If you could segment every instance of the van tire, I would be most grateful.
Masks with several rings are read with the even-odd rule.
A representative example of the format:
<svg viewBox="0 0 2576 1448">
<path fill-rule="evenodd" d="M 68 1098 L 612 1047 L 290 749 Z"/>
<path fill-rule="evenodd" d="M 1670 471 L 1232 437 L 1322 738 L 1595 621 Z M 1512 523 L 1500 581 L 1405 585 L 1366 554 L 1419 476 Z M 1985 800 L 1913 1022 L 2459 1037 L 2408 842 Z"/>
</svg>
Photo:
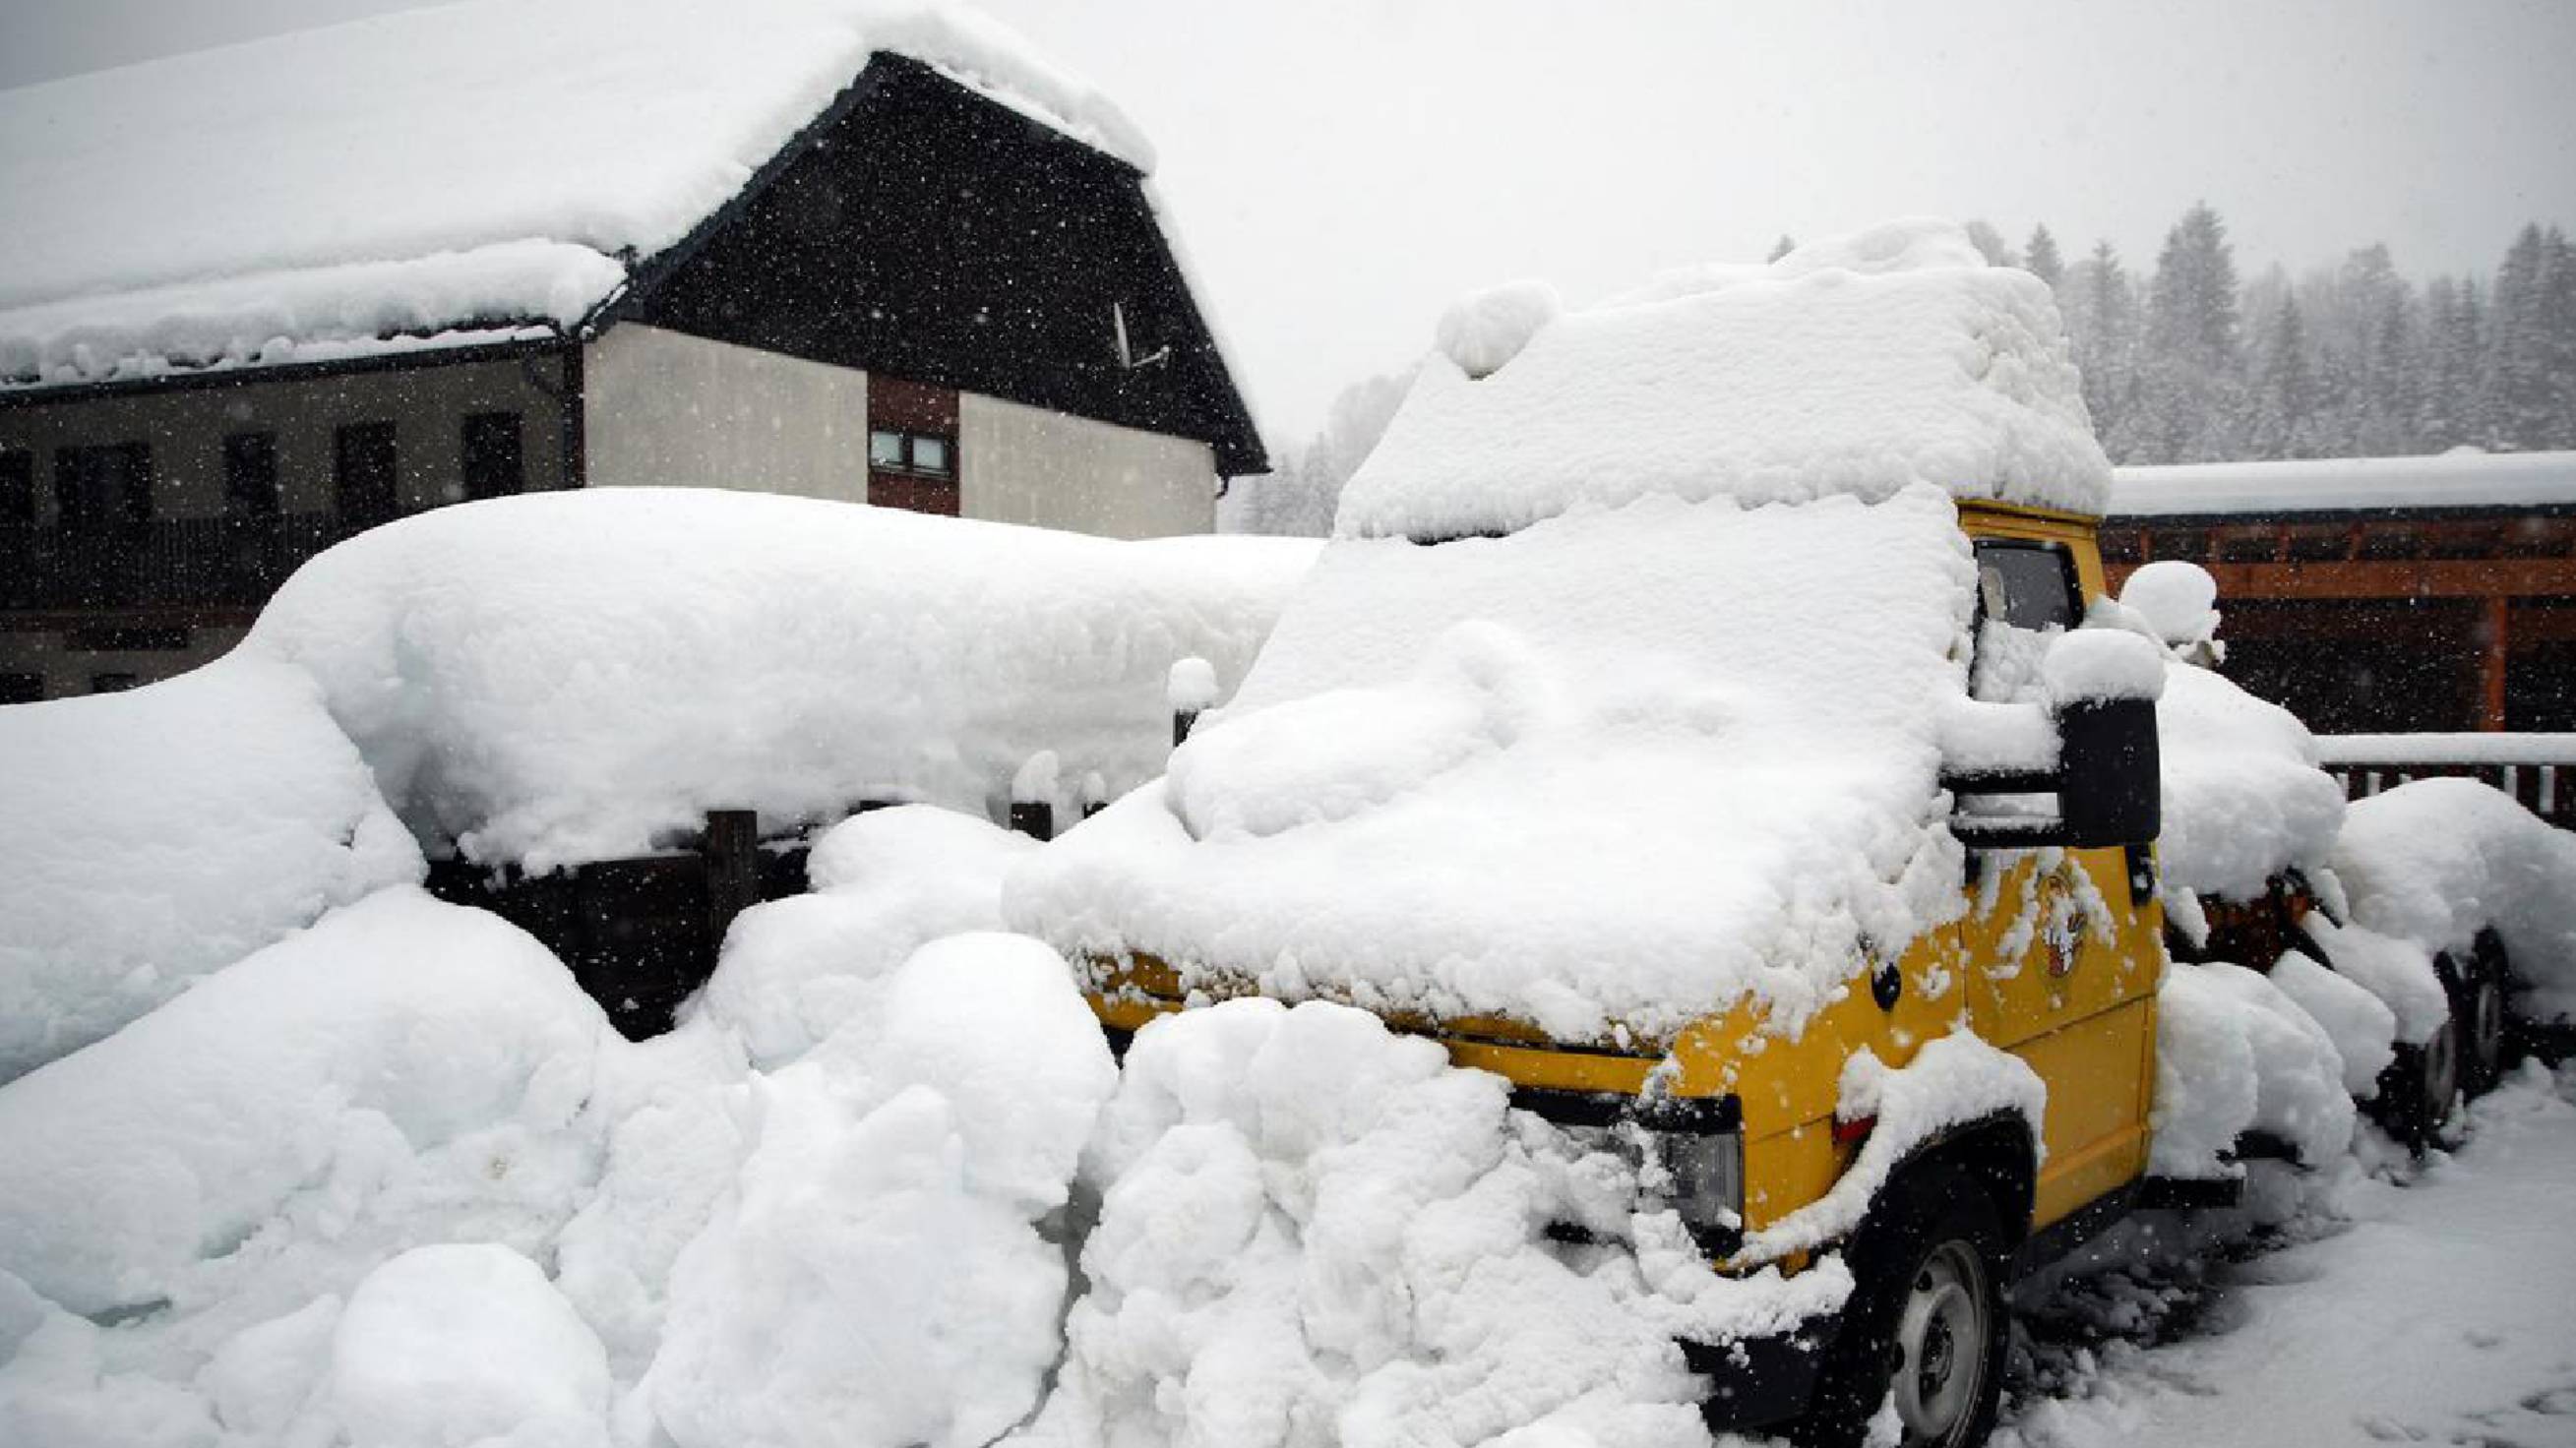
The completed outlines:
<svg viewBox="0 0 2576 1448">
<path fill-rule="evenodd" d="M 1893 1391 L 1907 1424 L 1903 1448 L 1972 1448 L 1987 1441 L 1998 1412 L 2009 1324 L 2002 1280 L 2008 1249 L 2003 1221 L 1989 1192 L 1957 1164 L 1935 1161 L 1907 1170 L 1884 1190 L 1844 1255 L 1856 1281 L 1838 1333 L 1824 1354 L 1813 1399 L 1789 1436 L 1802 1448 L 1858 1448 Z M 1900 1392 L 1899 1373 L 1917 1374 Z"/>
<path fill-rule="evenodd" d="M 2418 1154 L 2437 1143 L 2439 1131 L 2460 1102 L 2462 1077 L 2461 1020 L 2456 1010 L 2422 1044 L 2398 1044 L 2393 1058 L 2380 1077 L 2373 1112 L 2393 1137 Z"/>
<path fill-rule="evenodd" d="M 2462 1023 L 2460 1078 L 2463 1094 L 2472 1099 L 2483 1095 L 2499 1083 L 2511 1063 L 2507 1005 L 2508 969 L 2501 941 L 2491 931 L 2481 932 L 2465 968 L 2445 975 L 2445 984 L 2450 990 L 2455 1018 Z"/>
</svg>

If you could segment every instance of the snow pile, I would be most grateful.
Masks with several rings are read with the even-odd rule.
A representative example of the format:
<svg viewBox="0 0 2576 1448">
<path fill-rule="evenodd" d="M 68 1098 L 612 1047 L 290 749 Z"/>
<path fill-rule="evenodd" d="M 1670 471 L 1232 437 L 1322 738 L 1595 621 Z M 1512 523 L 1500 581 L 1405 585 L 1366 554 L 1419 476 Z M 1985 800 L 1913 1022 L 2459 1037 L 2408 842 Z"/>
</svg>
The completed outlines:
<svg viewBox="0 0 2576 1448">
<path fill-rule="evenodd" d="M 2347 815 L 2342 787 L 2317 766 L 2317 746 L 2305 726 L 2286 710 L 2256 698 L 2217 673 L 2177 660 L 2170 661 L 2158 712 L 2164 830 L 2158 849 L 2165 889 L 2230 900 L 2256 899 L 2290 868 L 2313 869 L 2326 861 Z"/>
<path fill-rule="evenodd" d="M 1015 773 L 1039 750 L 1055 750 L 1067 779 L 1095 772 L 1121 791 L 1159 771 L 1170 744 L 1165 675 L 1177 659 L 1203 657 L 1223 679 L 1238 680 L 1315 546 L 1290 540 L 1193 538 L 1124 542 L 805 499 L 672 489 L 537 494 L 446 508 L 368 532 L 313 559 L 271 600 L 244 649 L 299 665 L 321 681 L 326 702 L 414 833 L 477 860 L 521 862 L 531 870 L 643 852 L 695 827 L 709 808 L 755 808 L 766 830 L 842 815 L 864 800 L 921 800 L 1000 817 Z"/>
<path fill-rule="evenodd" d="M 1746 1238 L 1743 1260 L 1766 1261 L 1844 1240 L 1859 1226 L 1882 1187 L 1919 1147 L 1947 1130 L 1983 1119 L 2018 1115 L 2027 1125 L 2034 1150 L 2043 1153 L 2046 1085 L 2027 1064 L 1963 1030 L 1925 1044 L 1903 1068 L 1890 1068 L 1865 1046 L 1846 1059 L 1838 1087 L 1836 1120 L 1874 1122 L 1859 1152 L 1825 1195 Z"/>
<path fill-rule="evenodd" d="M 2357 983 L 2392 1012 L 2396 1041 L 2422 1045 L 2450 1016 L 2449 999 L 2428 951 L 2414 941 L 2380 933 L 2358 924 L 2337 924 L 2322 911 L 2310 911 L 2300 925 L 2340 976 Z"/>
<path fill-rule="evenodd" d="M 205 1298 L 256 1277 L 263 1291 L 294 1277 L 304 1257 L 359 1250 L 401 1214 L 498 1230 L 570 1210 L 554 1193 L 585 1150 L 571 1122 L 586 1098 L 606 1027 L 600 1013 L 542 946 L 493 916 L 440 904 L 401 886 L 329 915 L 316 928 L 265 949 L 107 1039 L 0 1087 L 0 1156 L 10 1179 L 0 1198 L 0 1267 L 67 1309 L 91 1315 Z"/>
<path fill-rule="evenodd" d="M 2156 1087 L 2150 1172 L 2163 1177 L 2204 1178 L 2235 1174 L 2228 1159 L 2240 1137 L 2255 1132 L 2278 1139 L 2306 1164 L 2322 1164 L 2343 1151 L 2351 1140 L 2356 1111 L 2345 1087 L 2346 1065 L 2326 1030 L 2267 977 L 2234 964 L 2175 964 L 2168 970 L 2159 995 Z"/>
<path fill-rule="evenodd" d="M 926 946 L 846 991 L 846 1021 L 775 1072 L 753 1069 L 730 1031 L 707 1017 L 641 1046 L 619 1040 L 557 962 L 509 925 L 399 887 L 332 913 L 313 929 L 238 964 L 106 1040 L 0 1088 L 0 1438 L 51 1444 L 458 1444 L 499 1436 L 526 1443 L 982 1445 L 1029 1414 L 1059 1353 L 1068 1264 L 1054 1237 L 1084 1141 L 1117 1079 L 1104 1039 L 1059 956 L 1022 937 L 959 934 Z M 890 857 L 939 837 L 921 819 L 826 841 L 824 877 L 945 865 Z M 911 938 L 957 903 L 887 878 L 876 887 L 888 939 Z"/>
<path fill-rule="evenodd" d="M 2048 699 L 2059 705 L 2120 700 L 2158 700 L 2165 687 L 2165 661 L 2156 646 L 2137 635 L 2116 629 L 2090 627 L 2054 638 L 2039 666 Z"/>
<path fill-rule="evenodd" d="M 2166 644 L 2179 651 L 2213 642 L 2221 617 L 2216 608 L 2216 579 L 2199 565 L 2179 560 L 2160 560 L 2141 564 L 2122 586 L 2119 602 L 2138 612 Z"/>
<path fill-rule="evenodd" d="M 746 1124 L 738 1177 L 671 1269 L 661 1343 L 635 1399 L 679 1448 L 742 1444 L 983 1445 L 1029 1413 L 1057 1356 L 1067 1268 L 1062 1250 L 1039 1235 L 1037 1220 L 1063 1208 L 1080 1149 L 1118 1077 L 1097 1025 L 1055 954 L 1025 938 L 969 934 L 924 947 L 888 980 L 872 1008 L 796 1064 L 750 1083 L 740 1105 Z M 598 1251 L 622 1250 L 616 1221 L 591 1222 L 586 1239 Z M 651 1174 L 663 1168 L 650 1160 L 619 1164 Z"/>
<path fill-rule="evenodd" d="M 2537 1018 L 2576 1017 L 2576 838 L 2541 821 L 2509 796 L 2476 780 L 2439 778 L 2415 781 L 2355 803 L 2331 859 L 2357 924 L 2466 961 L 2481 930 L 2493 929 L 2504 945 L 2514 976 L 2527 986 L 2517 1008 Z"/>
<path fill-rule="evenodd" d="M 2376 1096 L 2378 1076 L 2394 1060 L 2398 1016 L 2374 990 L 2296 950 L 2286 952 L 2264 972 L 2265 978 L 2321 1028 L 2333 1044 L 2343 1067 L 2343 1088 L 2358 1101 Z"/>
<path fill-rule="evenodd" d="M 1005 873 L 1037 845 L 1034 840 L 953 811 L 918 805 L 868 812 L 834 827 L 814 842 L 807 864 L 810 892 L 754 906 L 737 917 L 728 932 L 717 968 L 696 1002 L 699 1015 L 740 1038 L 754 1064 L 766 1069 L 800 1057 L 853 1017 L 882 987 L 882 979 L 921 946 L 940 936 L 1000 928 L 999 895 Z"/>
<path fill-rule="evenodd" d="M 61 382 L 196 366 L 285 361 L 382 349 L 385 333 L 447 333 L 450 341 L 505 339 L 494 320 L 571 325 L 627 282 L 629 261 L 665 250 L 710 216 L 857 78 L 877 50 L 901 53 L 1145 172 L 1154 158 L 1134 126 L 1098 93 L 1040 59 L 1001 25 L 953 6 L 873 0 L 743 0 L 716 13 L 691 0 L 467 0 L 0 92 L 0 255 L 0 379 Z"/>
<path fill-rule="evenodd" d="M 1554 1247 L 1542 1237 L 1547 1221 L 1570 1214 L 1576 1177 L 1618 1168 L 1609 1156 L 1573 1159 L 1554 1130 L 1509 1110 L 1502 1080 L 1451 1068 L 1436 1043 L 1393 1035 L 1373 1016 L 1329 1005 L 1243 1000 L 1164 1019 L 1140 1031 L 1084 1169 L 1102 1188 L 1100 1219 L 1081 1252 L 1090 1291 L 1074 1305 L 1059 1385 L 1021 1447 L 1340 1444 L 1355 1448 L 1432 1448 L 1494 1441 L 1631 1445 L 1706 1442 L 1674 1333 L 1714 1340 L 1786 1328 L 1841 1301 L 1851 1280 L 1833 1259 L 1798 1277 L 1718 1278 L 1690 1248 L 1668 1212 L 1636 1218 L 1640 1253 Z"/>
<path fill-rule="evenodd" d="M 0 709 L 0 1014 L 0 1082 L 97 1039 L 173 996 L 204 973 L 231 963 L 378 887 L 420 879 L 421 855 L 379 795 L 358 755 L 334 726 L 310 680 L 271 662 L 239 657 L 145 690 Z"/>
<path fill-rule="evenodd" d="M 1160 789 L 1138 790 L 1029 860 L 1006 889 L 1006 919 L 1072 954 L 1152 953 L 1179 969 L 1186 987 L 1251 980 L 1276 998 L 1331 995 L 1370 1007 L 1521 1018 L 1563 1039 L 1672 1031 L 1753 991 L 1793 1021 L 1824 1003 L 1858 967 L 1864 938 L 1890 951 L 1959 910 L 1958 856 L 1937 808 L 1936 701 L 1956 697 L 1974 573 L 1948 497 L 1920 486 L 1873 505 L 1848 497 L 1755 509 L 1658 497 L 1555 517 L 1510 536 L 1425 547 L 1401 540 L 1337 540 L 1289 608 L 1233 703 L 1202 720 Z"/>
<path fill-rule="evenodd" d="M 1507 365 L 1536 333 L 1564 312 L 1562 300 L 1553 287 L 1542 281 L 1524 281 L 1504 285 L 1463 299 L 1442 315 L 1435 330 L 1437 350 L 1470 379 L 1482 379 Z"/>
<path fill-rule="evenodd" d="M 1614 506 L 1650 495 L 1763 503 L 1850 494 L 1878 500 L 1919 482 L 1958 494 L 2099 512 L 2110 488 L 2110 466 L 2094 439 L 2049 287 L 2025 272 L 1986 268 L 1955 226 L 1908 221 L 1794 252 L 1759 272 L 1714 278 L 1660 299 L 1570 313 L 1539 326 L 1502 369 L 1482 378 L 1447 355 L 1427 362 L 1386 436 L 1342 493 L 1338 535 L 1441 537 L 1508 531 L 1586 504 Z M 1495 350 L 1477 345 L 1468 360 L 1491 361 Z"/>
<path fill-rule="evenodd" d="M 605 1417 L 611 1381 L 600 1342 L 533 1262 L 505 1247 L 480 1243 L 416 1247 L 371 1272 L 352 1295 L 334 1333 L 330 1393 L 333 1409 L 350 1441 L 376 1448 L 441 1448 L 488 1441 L 557 1445 L 606 1444 Z"/>
</svg>

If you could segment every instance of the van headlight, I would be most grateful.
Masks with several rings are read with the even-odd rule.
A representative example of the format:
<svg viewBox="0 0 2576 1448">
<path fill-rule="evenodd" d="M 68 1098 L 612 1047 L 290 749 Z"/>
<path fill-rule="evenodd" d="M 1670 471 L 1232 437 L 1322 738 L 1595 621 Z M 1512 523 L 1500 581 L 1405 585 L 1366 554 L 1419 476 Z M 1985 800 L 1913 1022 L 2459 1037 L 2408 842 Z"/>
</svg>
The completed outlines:
<svg viewBox="0 0 2576 1448">
<path fill-rule="evenodd" d="M 1741 1230 L 1744 1201 L 1744 1144 L 1739 1131 L 1703 1133 L 1665 1132 L 1656 1134 L 1657 1156 L 1664 1175 L 1663 1194 L 1682 1221 L 1696 1234 L 1734 1233 Z"/>
</svg>

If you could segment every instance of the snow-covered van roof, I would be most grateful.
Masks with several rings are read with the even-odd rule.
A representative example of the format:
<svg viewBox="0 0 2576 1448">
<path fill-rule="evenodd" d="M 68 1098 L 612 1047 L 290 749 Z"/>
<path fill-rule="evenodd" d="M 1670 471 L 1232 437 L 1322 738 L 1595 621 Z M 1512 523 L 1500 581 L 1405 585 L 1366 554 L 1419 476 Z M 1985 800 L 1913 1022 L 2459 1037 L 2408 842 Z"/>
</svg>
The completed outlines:
<svg viewBox="0 0 2576 1448">
<path fill-rule="evenodd" d="M 721 210 L 884 51 L 910 57 L 1143 173 L 1154 158 L 1134 126 L 1103 96 L 1044 62 L 1002 26 L 947 4 L 828 0 L 465 0 L 0 92 L 0 386 L 38 386 L 511 339 L 577 324 L 628 284 L 638 263 L 672 247 Z"/>
<path fill-rule="evenodd" d="M 2576 507 L 2576 450 L 2496 454 L 2460 450 L 2433 456 L 2302 460 L 2123 467 L 2115 470 L 2109 511 L 2116 516 L 2170 517 L 2333 512 Z"/>
<path fill-rule="evenodd" d="M 2098 514 L 2110 492 L 2111 467 L 2093 436 L 2059 315 L 2048 286 L 2026 272 L 1990 267 L 1956 225 L 1906 220 L 1793 251 L 1769 266 L 1719 266 L 1672 273 L 1640 292 L 1560 315 L 1545 289 L 1511 286 L 1465 304 L 1442 323 L 1443 352 L 1428 361 L 1383 441 L 1345 489 L 1336 526 L 1341 535 L 1439 537 L 1508 531 L 1586 504 L 1614 506 L 1659 492 L 1687 500 L 1729 496 L 1747 505 L 1845 494 L 1880 500 L 1915 482 L 1952 493 Z"/>
</svg>

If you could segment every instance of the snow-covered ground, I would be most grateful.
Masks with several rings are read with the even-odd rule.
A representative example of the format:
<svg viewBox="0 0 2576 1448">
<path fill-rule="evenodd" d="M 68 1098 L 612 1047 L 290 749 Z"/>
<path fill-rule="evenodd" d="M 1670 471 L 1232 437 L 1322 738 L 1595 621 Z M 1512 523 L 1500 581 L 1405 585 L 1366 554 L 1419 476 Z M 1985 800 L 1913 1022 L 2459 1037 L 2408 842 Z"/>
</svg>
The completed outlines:
<svg viewBox="0 0 2576 1448">
<path fill-rule="evenodd" d="M 2192 1444 L 2213 1448 L 2420 1442 L 2524 1448 L 2576 1444 L 2576 1246 L 2567 1231 L 2576 1190 L 2576 1067 L 2551 1074 L 2531 1064 L 2470 1110 L 2465 1141 L 2417 1166 L 2389 1157 L 2373 1170 L 2349 1159 L 2286 1220 L 2249 1242 L 2209 1250 L 2168 1230 L 2162 1251 L 2142 1250 L 2123 1266 L 2062 1276 L 2020 1303 L 2030 1320 L 2029 1343 L 1998 1445 L 2057 1448 Z"/>
</svg>

